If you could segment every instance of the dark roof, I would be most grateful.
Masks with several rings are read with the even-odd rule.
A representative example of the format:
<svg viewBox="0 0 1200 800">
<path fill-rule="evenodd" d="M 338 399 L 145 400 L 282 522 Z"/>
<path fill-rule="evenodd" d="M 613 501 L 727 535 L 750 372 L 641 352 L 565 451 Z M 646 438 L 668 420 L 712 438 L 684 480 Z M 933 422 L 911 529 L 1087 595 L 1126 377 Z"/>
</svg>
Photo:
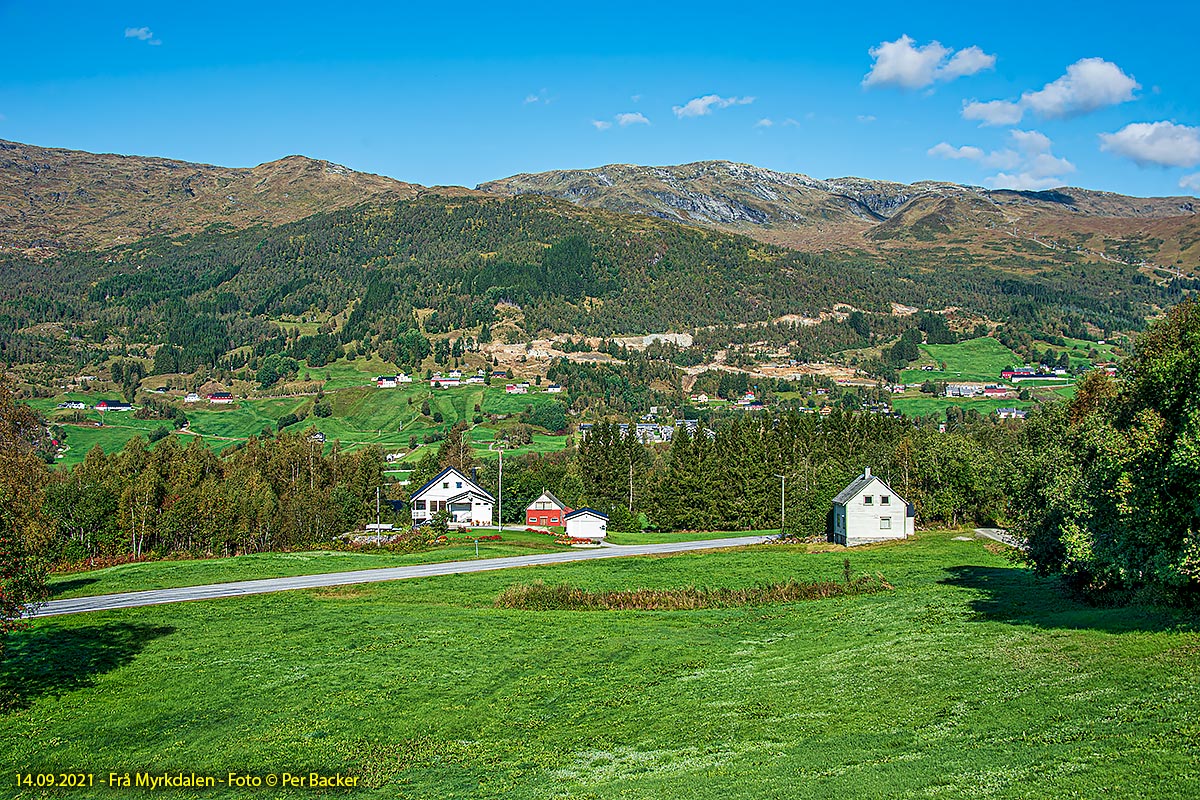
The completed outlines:
<svg viewBox="0 0 1200 800">
<path fill-rule="evenodd" d="M 834 498 L 833 504 L 845 504 L 855 497 L 859 492 L 873 481 L 878 480 L 881 485 L 894 495 L 896 493 L 883 480 L 876 475 L 869 475 L 864 472 L 858 476 L 844 489 Z"/>
<path fill-rule="evenodd" d="M 467 489 L 461 493 L 447 499 L 448 503 L 456 502 L 472 496 L 480 496 L 495 501 L 489 494 L 480 489 Z"/>
<path fill-rule="evenodd" d="M 557 504 L 560 509 L 564 510 L 568 508 L 568 506 L 556 497 L 553 493 L 548 490 L 544 489 L 542 493 L 548 497 L 552 501 Z M 532 503 L 526 509 L 532 508 Z M 535 503 L 537 498 L 536 497 L 534 501 Z"/>
<path fill-rule="evenodd" d="M 599 517 L 606 520 L 608 519 L 608 515 L 594 509 L 586 507 L 577 509 L 564 516 L 564 519 L 570 519 L 583 514 L 588 513 Z"/>
<path fill-rule="evenodd" d="M 448 474 L 453 473 L 459 476 L 467 485 L 494 502 L 495 498 L 464 475 L 454 467 L 447 467 L 409 496 L 414 499 L 436 483 L 440 481 Z"/>
</svg>

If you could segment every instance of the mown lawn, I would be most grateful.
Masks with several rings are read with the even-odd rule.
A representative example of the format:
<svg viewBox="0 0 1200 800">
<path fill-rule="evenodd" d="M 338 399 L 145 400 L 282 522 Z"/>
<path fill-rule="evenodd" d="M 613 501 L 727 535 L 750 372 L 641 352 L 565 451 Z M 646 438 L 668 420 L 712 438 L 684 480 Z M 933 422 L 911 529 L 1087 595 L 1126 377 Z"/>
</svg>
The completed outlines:
<svg viewBox="0 0 1200 800">
<path fill-rule="evenodd" d="M 736 551 L 585 563 L 153 607 L 42 620 L 13 638 L 0 681 L 16 700 L 0 721 L 0 771 L 8 797 L 69 796 L 12 786 L 16 771 L 230 771 L 347 771 L 363 778 L 355 797 L 454 798 L 802 798 L 1195 797 L 1200 780 L 1200 721 L 1197 717 L 1200 636 L 1185 619 L 1147 610 L 1093 608 L 1077 604 L 978 541 L 956 542 L 947 534 L 924 534 L 912 541 L 850 552 L 854 572 L 881 571 L 896 588 L 884 594 L 778 605 L 677 612 L 542 612 L 493 609 L 495 595 L 514 582 L 542 579 L 592 590 L 696 585 L 743 587 L 770 581 L 840 578 L 844 553 L 771 545 Z M 315 791 L 217 790 L 203 797 L 313 796 Z M 72 796 L 139 797 L 149 793 L 99 788 Z"/>
<path fill-rule="evenodd" d="M 610 543 L 620 545 L 634 545 L 668 543 L 672 542 L 757 536 L 775 535 L 779 533 L 778 529 L 771 530 L 733 531 L 702 531 L 668 532 L 643 531 L 639 532 L 609 532 L 606 539 Z"/>
<path fill-rule="evenodd" d="M 915 383 L 931 380 L 937 382 L 1001 382 L 1000 372 L 1007 367 L 1020 366 L 1023 360 L 993 337 L 981 337 L 953 344 L 921 345 L 922 356 L 914 365 L 916 369 L 902 370 L 900 377 L 902 382 Z M 926 365 L 934 365 L 934 370 L 926 371 L 919 368 Z M 939 367 L 942 363 L 946 364 L 944 370 Z"/>
<path fill-rule="evenodd" d="M 97 570 L 52 575 L 48 582 L 51 592 L 51 599 L 55 599 L 239 581 L 412 565 L 476 558 L 474 541 L 467 541 L 467 533 L 451 531 L 449 544 L 413 553 L 314 551 L 251 554 L 227 558 L 156 561 L 125 564 Z M 554 544 L 554 538 L 509 527 L 505 530 L 500 541 L 479 542 L 478 558 L 492 558 L 568 549 Z M 475 532 L 482 537 L 497 534 L 496 529 L 479 529 Z"/>
<path fill-rule="evenodd" d="M 949 407 L 956 406 L 964 410 L 973 409 L 985 416 L 1001 408 L 1029 408 L 1032 404 L 1028 401 L 1022 401 L 1015 398 L 951 398 L 923 395 L 911 397 L 895 397 L 892 401 L 893 408 L 911 417 L 926 416 L 933 414 L 941 414 Z"/>
</svg>

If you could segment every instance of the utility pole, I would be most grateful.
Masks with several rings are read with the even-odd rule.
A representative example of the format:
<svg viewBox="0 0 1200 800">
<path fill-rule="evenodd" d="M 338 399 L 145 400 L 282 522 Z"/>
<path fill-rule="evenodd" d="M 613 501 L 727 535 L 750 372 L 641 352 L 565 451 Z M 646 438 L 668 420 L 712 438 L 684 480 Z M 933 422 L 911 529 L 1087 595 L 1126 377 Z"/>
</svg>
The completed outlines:
<svg viewBox="0 0 1200 800">
<path fill-rule="evenodd" d="M 498 498 L 498 509 L 497 530 L 503 532 L 503 527 L 502 513 L 503 507 L 502 503 L 503 495 L 503 444 L 498 450 L 499 456 Z"/>
<path fill-rule="evenodd" d="M 781 481 L 781 523 L 780 536 L 782 536 L 784 532 L 785 520 L 785 492 L 786 476 L 783 474 L 776 474 L 775 477 L 778 477 Z"/>
<path fill-rule="evenodd" d="M 377 517 L 376 528 L 377 533 L 380 529 L 381 520 L 380 515 L 380 487 L 377 486 L 376 493 L 376 515 Z"/>
</svg>

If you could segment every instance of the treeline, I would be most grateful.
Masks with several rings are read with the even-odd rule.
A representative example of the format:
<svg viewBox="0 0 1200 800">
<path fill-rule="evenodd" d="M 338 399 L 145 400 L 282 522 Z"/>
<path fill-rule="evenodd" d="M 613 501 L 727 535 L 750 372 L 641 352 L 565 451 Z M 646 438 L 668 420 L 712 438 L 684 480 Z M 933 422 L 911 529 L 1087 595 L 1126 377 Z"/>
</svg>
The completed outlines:
<svg viewBox="0 0 1200 800">
<path fill-rule="evenodd" d="M 194 437 L 186 446 L 177 436 L 168 436 L 150 449 L 142 438 L 133 438 L 118 455 L 106 455 L 97 446 L 75 469 L 50 475 L 44 487 L 44 511 L 54 534 L 42 547 L 52 561 L 75 562 L 91 557 L 180 553 L 222 556 L 328 542 L 374 514 L 375 488 L 381 485 L 385 460 L 379 448 L 371 447 L 347 453 L 335 446 L 329 454 L 305 433 L 282 432 L 276 437 L 251 439 L 245 445 L 218 455 Z"/>
<path fill-rule="evenodd" d="M 1200 305 L 1190 300 L 1178 305 L 1137 339 L 1133 356 L 1121 365 L 1121 382 L 1100 373 L 1090 373 L 1080 384 L 1075 398 L 1033 417 L 1026 428 L 1014 496 L 1018 531 L 1028 539 L 1030 557 L 1041 571 L 1060 574 L 1079 589 L 1095 593 L 1148 594 L 1153 599 L 1192 603 L 1200 598 L 1200 418 Z"/>
</svg>

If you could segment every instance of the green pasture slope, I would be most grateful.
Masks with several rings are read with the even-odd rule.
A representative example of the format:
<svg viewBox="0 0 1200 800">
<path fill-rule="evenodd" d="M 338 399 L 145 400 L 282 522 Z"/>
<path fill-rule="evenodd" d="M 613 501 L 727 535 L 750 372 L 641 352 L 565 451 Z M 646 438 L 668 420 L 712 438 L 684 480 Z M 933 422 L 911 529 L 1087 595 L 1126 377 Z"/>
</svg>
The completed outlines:
<svg viewBox="0 0 1200 800">
<path fill-rule="evenodd" d="M 915 363 L 916 369 L 903 370 L 899 375 L 903 383 L 918 383 L 927 380 L 938 382 L 1000 382 L 1000 371 L 1008 367 L 1021 365 L 1023 361 L 1019 356 L 992 337 L 982 337 L 953 344 L 921 345 L 922 357 Z M 930 372 L 919 368 L 930 364 L 936 368 Z M 938 367 L 944 361 L 946 368 L 942 370 Z"/>
<path fill-rule="evenodd" d="M 0 720 L 0 774 L 6 797 L 146 797 L 150 791 L 96 788 L 80 793 L 16 789 L 15 772 L 197 772 L 344 772 L 361 777 L 360 798 L 859 798 L 1194 797 L 1200 781 L 1199 638 L 1192 619 L 1146 610 L 1081 606 L 978 541 L 954 541 L 951 534 L 922 534 L 913 540 L 849 552 L 853 572 L 881 572 L 896 588 L 883 594 L 766 606 L 670 612 L 517 611 L 493 608 L 495 595 L 515 581 L 567 582 L 588 590 L 706 586 L 741 587 L 781 580 L 841 579 L 843 552 L 809 553 L 804 547 L 771 545 L 736 551 L 605 561 L 142 608 L 40 620 L 12 637 L 0 677 L 8 702 Z M 302 797 L 321 793 L 219 788 L 197 795 L 209 798 Z"/>
<path fill-rule="evenodd" d="M 428 434 L 444 434 L 459 420 L 472 421 L 477 414 L 516 415 L 528 408 L 561 399 L 534 389 L 527 395 L 507 395 L 502 385 L 469 385 L 434 391 L 422 380 L 393 389 L 377 389 L 360 362 L 339 362 L 312 372 L 319 376 L 330 375 L 327 385 L 337 387 L 325 393 L 334 410 L 331 417 L 318 418 L 310 414 L 315 398 L 307 396 L 239 400 L 229 406 L 213 406 L 205 402 L 183 407 L 190 423 L 185 437 L 200 436 L 208 447 L 219 450 L 267 430 L 274 431 L 279 420 L 287 414 L 308 415 L 298 423 L 299 430 L 313 426 L 325 434 L 330 444 L 337 439 L 348 449 L 374 443 L 390 450 L 407 450 L 414 435 L 420 444 Z M 56 464 L 65 468 L 80 463 L 97 443 L 108 453 L 118 452 L 135 436 L 145 436 L 168 422 L 135 419 L 132 412 L 108 413 L 103 429 L 91 426 L 103 418 L 89 407 L 102 399 L 119 399 L 113 393 L 70 394 L 30 403 L 60 423 L 74 412 L 57 410 L 57 404 L 71 398 L 88 402 L 87 425 L 66 425 L 68 451 Z M 533 442 L 514 452 L 555 452 L 566 447 L 566 437 L 535 434 Z M 478 427 L 474 438 L 481 455 L 497 434 L 492 428 Z M 429 402 L 430 415 L 420 413 L 424 402 Z M 440 423 L 434 421 L 435 412 L 443 415 Z M 382 361 L 369 366 L 386 367 Z"/>
<path fill-rule="evenodd" d="M 84 572 L 53 574 L 48 581 L 51 599 L 58 599 L 249 580 L 404 566 L 475 559 L 475 545 L 466 532 L 453 531 L 450 544 L 414 553 L 315 551 L 258 553 L 226 558 L 154 561 L 127 564 Z M 502 534 L 494 528 L 479 528 L 473 532 L 480 536 L 502 535 L 501 541 L 479 542 L 478 558 L 494 558 L 566 550 L 570 547 L 556 544 L 553 537 L 525 531 L 523 526 L 508 525 Z"/>
<path fill-rule="evenodd" d="M 895 397 L 892 401 L 893 409 L 911 417 L 920 417 L 935 414 L 942 415 L 950 406 L 956 406 L 964 410 L 973 409 L 986 416 L 1001 408 L 1029 408 L 1032 404 L 1027 401 L 1021 401 L 1015 398 L 950 398 L 922 395 L 913 397 Z"/>
</svg>

